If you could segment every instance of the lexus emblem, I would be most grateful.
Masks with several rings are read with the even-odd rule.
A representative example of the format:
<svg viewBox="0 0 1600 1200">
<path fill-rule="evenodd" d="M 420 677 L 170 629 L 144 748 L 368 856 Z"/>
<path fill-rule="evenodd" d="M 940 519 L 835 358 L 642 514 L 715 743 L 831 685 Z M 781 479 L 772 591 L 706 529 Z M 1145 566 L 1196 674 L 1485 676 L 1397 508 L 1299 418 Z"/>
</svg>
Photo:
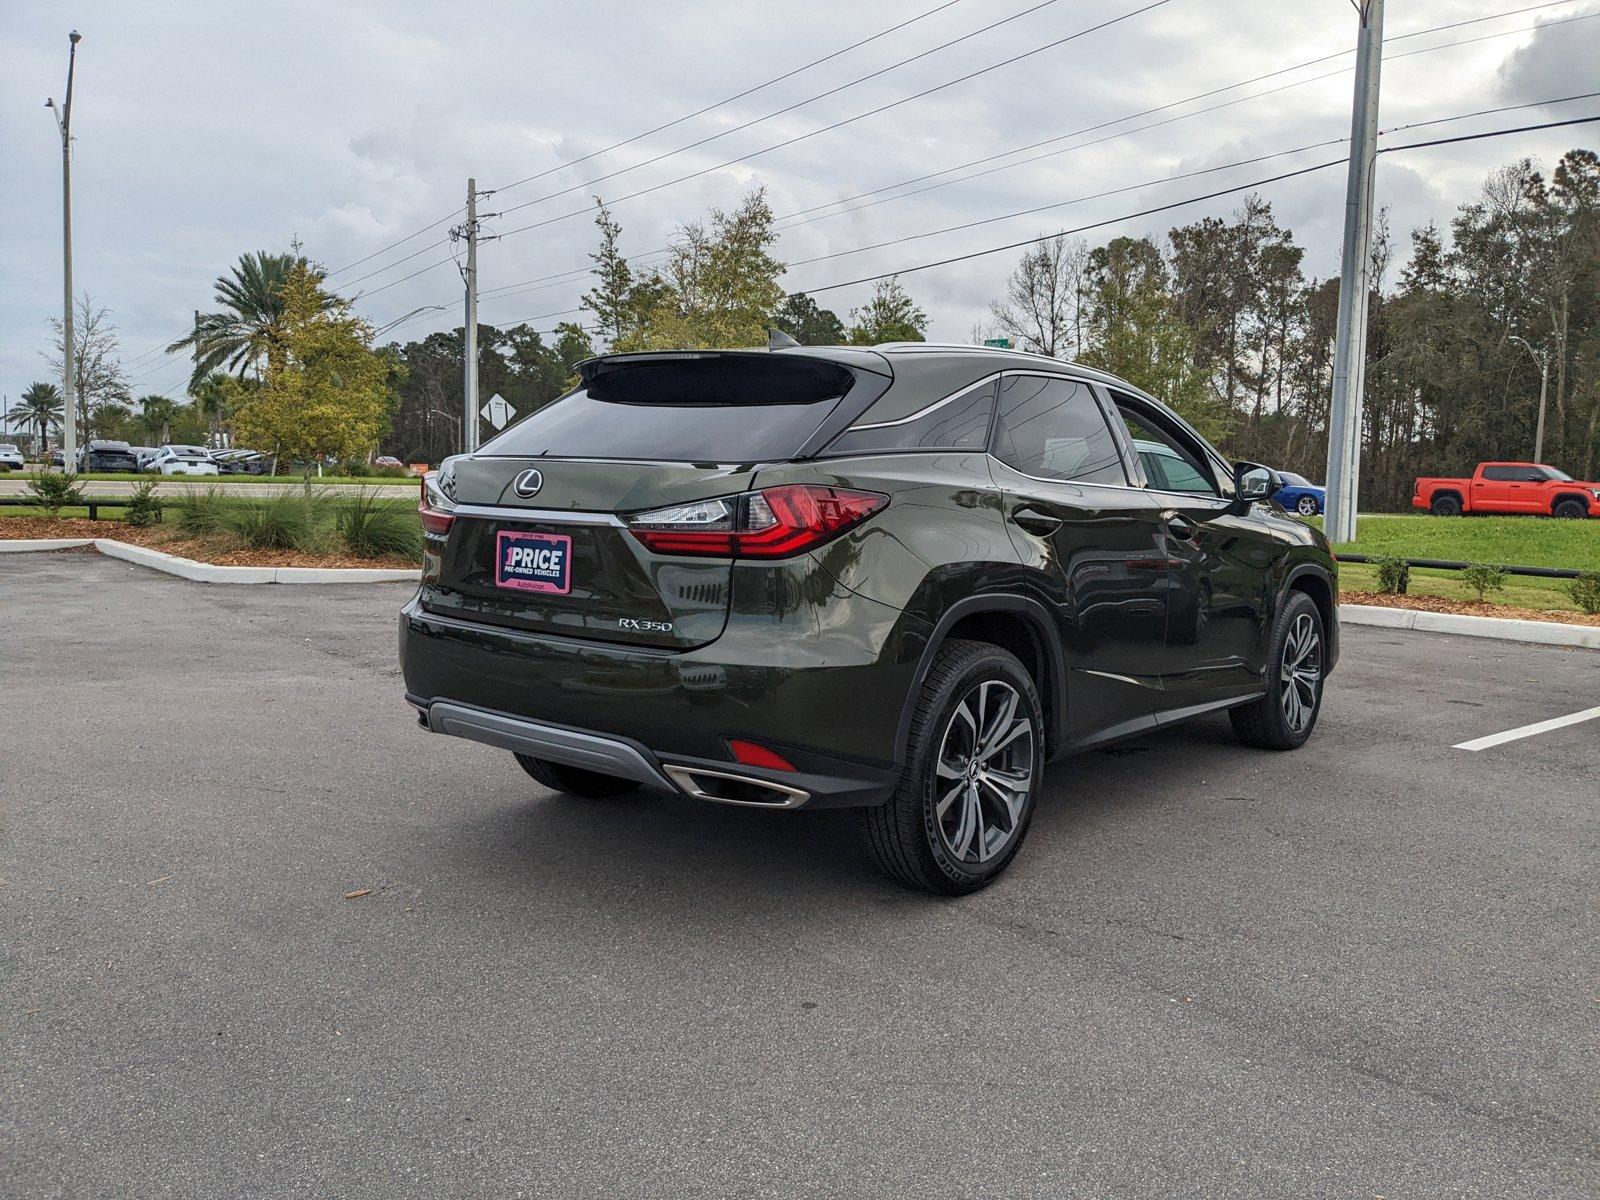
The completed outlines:
<svg viewBox="0 0 1600 1200">
<path fill-rule="evenodd" d="M 543 484 L 542 473 L 537 469 L 528 469 L 516 476 L 512 486 L 513 490 L 517 496 L 524 498 L 531 498 L 541 490 Z"/>
</svg>

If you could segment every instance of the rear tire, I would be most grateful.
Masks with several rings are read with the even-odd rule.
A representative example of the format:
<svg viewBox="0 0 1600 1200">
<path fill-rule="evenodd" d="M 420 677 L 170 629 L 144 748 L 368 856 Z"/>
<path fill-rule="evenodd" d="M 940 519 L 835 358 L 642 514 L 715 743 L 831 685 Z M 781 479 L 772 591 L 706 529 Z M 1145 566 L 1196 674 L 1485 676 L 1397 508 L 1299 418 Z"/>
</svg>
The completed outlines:
<svg viewBox="0 0 1600 1200">
<path fill-rule="evenodd" d="M 1326 670 L 1326 636 L 1321 614 L 1314 601 L 1305 592 L 1293 591 L 1288 595 L 1275 620 L 1267 658 L 1267 694 L 1249 704 L 1228 711 L 1236 736 L 1246 745 L 1280 751 L 1297 749 L 1309 739 L 1319 716 Z"/>
<path fill-rule="evenodd" d="M 1576 498 L 1568 497 L 1557 502 L 1553 508 L 1553 516 L 1562 519 L 1581 519 L 1588 516 L 1588 506 Z"/>
<path fill-rule="evenodd" d="M 863 810 L 867 836 L 874 858 L 885 872 L 911 886 L 939 895 L 963 895 L 985 887 L 1003 872 L 1020 848 L 1030 823 L 1043 770 L 1044 748 L 1041 708 L 1033 682 L 1021 662 L 1007 651 L 986 643 L 952 639 L 939 651 L 917 700 L 908 741 L 906 769 L 894 794 L 881 806 Z"/>
<path fill-rule="evenodd" d="M 1461 515 L 1462 509 L 1461 499 L 1453 495 L 1441 495 L 1434 498 L 1430 506 L 1431 513 L 1436 516 L 1452 517 Z"/>
<path fill-rule="evenodd" d="M 635 790 L 641 785 L 635 781 L 556 763 L 521 754 L 513 754 L 517 761 L 534 780 L 549 789 L 588 799 L 606 799 L 622 796 Z"/>
</svg>

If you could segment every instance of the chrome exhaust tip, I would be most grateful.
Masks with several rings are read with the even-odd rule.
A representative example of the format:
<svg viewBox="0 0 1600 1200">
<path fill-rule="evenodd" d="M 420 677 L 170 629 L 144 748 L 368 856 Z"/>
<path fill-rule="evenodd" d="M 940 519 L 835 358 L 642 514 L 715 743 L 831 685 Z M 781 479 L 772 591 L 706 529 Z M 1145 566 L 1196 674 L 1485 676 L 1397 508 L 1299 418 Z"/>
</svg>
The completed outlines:
<svg viewBox="0 0 1600 1200">
<path fill-rule="evenodd" d="M 663 771 L 682 791 L 695 798 L 719 803 L 770 809 L 795 809 L 804 805 L 812 798 L 809 792 L 770 781 L 707 768 L 672 765 L 663 765 Z"/>
</svg>

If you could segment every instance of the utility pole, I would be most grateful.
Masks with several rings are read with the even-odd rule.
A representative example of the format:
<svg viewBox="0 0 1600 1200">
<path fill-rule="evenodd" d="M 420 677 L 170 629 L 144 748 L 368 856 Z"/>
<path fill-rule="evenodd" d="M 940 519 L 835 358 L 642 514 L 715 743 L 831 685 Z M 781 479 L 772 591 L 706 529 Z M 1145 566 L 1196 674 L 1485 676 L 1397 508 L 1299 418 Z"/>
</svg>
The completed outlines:
<svg viewBox="0 0 1600 1200">
<path fill-rule="evenodd" d="M 1384 0 L 1352 0 L 1360 17 L 1349 158 L 1333 386 L 1330 411 L 1324 531 L 1334 543 L 1353 542 L 1356 536 L 1369 285 L 1371 233 L 1382 51 Z"/>
<path fill-rule="evenodd" d="M 69 33 L 69 68 L 64 103 L 59 109 L 51 97 L 45 104 L 54 114 L 62 140 L 63 174 L 63 254 L 64 276 L 63 346 L 63 471 L 69 473 L 75 470 L 76 440 L 76 410 L 73 308 L 71 188 L 71 120 L 76 46 L 82 36 L 75 29 Z"/>
<path fill-rule="evenodd" d="M 467 258 L 464 272 L 465 290 L 464 354 L 465 365 L 462 451 L 471 454 L 479 447 L 478 400 L 477 250 L 478 234 L 477 201 L 478 193 L 475 186 L 475 178 L 469 178 L 467 185 L 467 217 L 463 232 L 467 243 Z"/>
<path fill-rule="evenodd" d="M 1544 437 L 1550 360 L 1550 353 L 1547 347 L 1536 348 L 1526 338 L 1512 334 L 1507 339 L 1521 344 L 1530 354 L 1541 371 L 1541 385 L 1536 428 L 1535 449 L 1533 459 L 1535 463 L 1543 463 L 1542 449 Z"/>
</svg>

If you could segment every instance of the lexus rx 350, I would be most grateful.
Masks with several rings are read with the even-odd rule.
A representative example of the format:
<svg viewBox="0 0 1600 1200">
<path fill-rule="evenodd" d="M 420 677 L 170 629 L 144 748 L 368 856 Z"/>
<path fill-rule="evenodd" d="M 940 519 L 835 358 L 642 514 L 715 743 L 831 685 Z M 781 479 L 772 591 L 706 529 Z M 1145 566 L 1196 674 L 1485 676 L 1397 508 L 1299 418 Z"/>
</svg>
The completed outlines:
<svg viewBox="0 0 1600 1200">
<path fill-rule="evenodd" d="M 507 749 L 542 786 L 597 799 L 653 784 L 710 802 L 769 808 L 860 806 L 873 855 L 895 877 L 936 893 L 966 893 L 993 881 L 1020 849 L 1051 759 L 1221 709 L 1246 744 L 1294 750 L 1311 735 L 1338 650 L 1335 569 L 1326 539 L 1272 503 L 1277 476 L 1251 463 L 1230 464 L 1169 408 L 1118 379 L 1058 360 L 970 347 L 892 346 L 610 355 L 583 363 L 577 389 L 423 479 L 420 513 L 426 535 L 421 589 L 400 615 L 400 650 L 408 698 L 426 728 Z"/>
</svg>

